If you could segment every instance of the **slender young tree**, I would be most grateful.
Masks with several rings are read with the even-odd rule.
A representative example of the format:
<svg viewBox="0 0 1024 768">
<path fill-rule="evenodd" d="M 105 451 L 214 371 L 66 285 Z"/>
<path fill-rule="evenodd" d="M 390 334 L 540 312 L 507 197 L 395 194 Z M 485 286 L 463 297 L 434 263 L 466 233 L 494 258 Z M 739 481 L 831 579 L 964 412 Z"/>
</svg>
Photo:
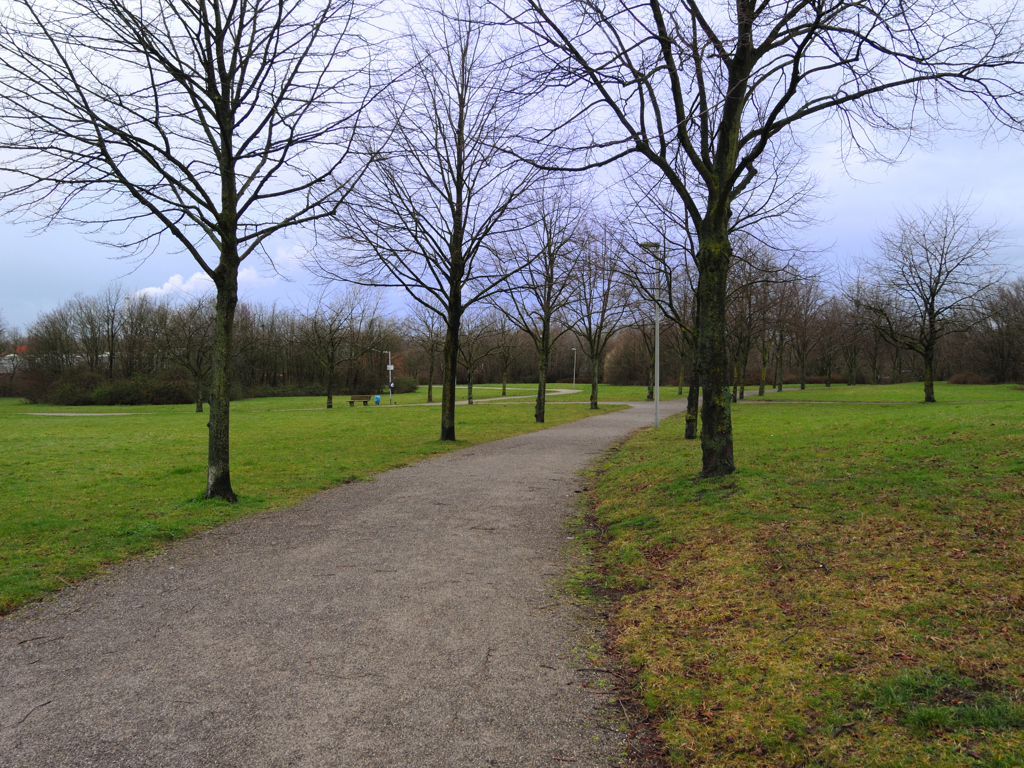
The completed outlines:
<svg viewBox="0 0 1024 768">
<path fill-rule="evenodd" d="M 413 330 L 413 343 L 420 348 L 428 360 L 427 403 L 434 403 L 433 394 L 434 376 L 437 362 L 443 350 L 445 335 L 445 327 L 443 321 L 443 314 L 418 302 L 412 308 L 411 326 Z"/>
<path fill-rule="evenodd" d="M 498 366 L 501 371 L 502 389 L 502 397 L 507 397 L 507 389 L 508 373 L 514 363 L 520 359 L 524 349 L 524 338 L 518 326 L 511 322 L 506 314 L 497 311 L 491 319 L 492 331 L 495 338 L 496 347 L 494 353 Z"/>
<path fill-rule="evenodd" d="M 368 46 L 357 30 L 366 8 L 353 0 L 7 0 L 0 15 L 0 120 L 7 128 L 0 136 L 0 166 L 16 180 L 0 194 L 16 211 L 44 222 L 69 221 L 106 234 L 107 240 L 143 256 L 168 238 L 190 254 L 216 285 L 216 299 L 206 496 L 235 501 L 229 470 L 229 399 L 233 353 L 233 320 L 238 301 L 238 271 L 244 259 L 264 251 L 267 238 L 334 212 L 359 172 L 346 172 L 349 148 L 372 87 L 367 66 Z"/>
<path fill-rule="evenodd" d="M 571 329 L 567 322 L 557 322 L 565 313 L 572 300 L 572 286 L 588 211 L 567 188 L 560 185 L 552 185 L 532 198 L 528 225 L 509 236 L 507 246 L 498 257 L 515 266 L 515 274 L 505 291 L 502 300 L 494 305 L 533 340 L 538 356 L 538 391 L 535 408 L 535 422 L 545 422 L 547 373 L 551 352 L 557 340 Z"/>
<path fill-rule="evenodd" d="M 419 7 L 413 15 L 407 35 L 405 76 L 394 83 L 372 114 L 377 131 L 365 145 L 367 153 L 377 159 L 338 216 L 320 227 L 324 245 L 313 254 L 312 268 L 321 277 L 371 285 L 403 288 L 413 300 L 441 316 L 446 330 L 442 367 L 441 441 L 455 440 L 455 392 L 460 326 L 464 312 L 502 288 L 509 278 L 509 265 L 487 258 L 487 247 L 518 227 L 522 200 L 538 174 L 502 151 L 517 140 L 523 98 L 517 92 L 514 70 L 499 47 L 496 31 L 479 0 L 437 0 L 436 5 Z"/>
<path fill-rule="evenodd" d="M 186 371 L 191 376 L 195 389 L 196 413 L 203 413 L 204 388 L 208 387 L 212 366 L 213 340 L 216 311 L 216 298 L 209 295 L 190 296 L 167 312 L 166 320 L 161 327 L 161 346 L 166 357 Z"/>
<path fill-rule="evenodd" d="M 380 320 L 380 295 L 353 286 L 349 290 L 330 295 L 322 291 L 310 305 L 300 330 L 299 341 L 312 355 L 323 372 L 327 409 L 333 408 L 333 396 L 339 370 L 344 365 L 352 363 L 379 344 L 382 327 Z"/>
<path fill-rule="evenodd" d="M 500 347 L 500 339 L 494 332 L 494 313 L 473 313 L 465 316 L 461 326 L 458 358 L 467 373 L 467 405 L 473 405 L 473 387 L 477 370 L 483 362 Z"/>
<path fill-rule="evenodd" d="M 598 388 L 609 343 L 623 325 L 629 291 L 621 275 L 622 259 L 622 232 L 613 220 L 606 219 L 588 225 L 581 239 L 579 256 L 572 274 L 572 284 L 565 314 L 567 321 L 578 340 L 581 350 L 590 362 L 591 373 L 590 409 L 598 410 Z"/>
<path fill-rule="evenodd" d="M 508 15 L 539 47 L 533 65 L 548 93 L 557 93 L 554 119 L 537 138 L 567 151 L 559 167 L 589 168 L 636 154 L 665 178 L 685 208 L 697 237 L 699 357 L 702 385 L 702 476 L 721 476 L 734 471 L 725 325 L 728 274 L 733 258 L 729 232 L 735 209 L 779 145 L 791 140 L 798 128 L 832 118 L 850 143 L 871 152 L 871 132 L 911 132 L 941 115 L 937 105 L 946 98 L 983 105 L 994 117 L 1012 122 L 1020 112 L 1019 68 L 1023 38 L 1017 6 L 965 0 L 782 0 L 770 3 L 753 0 L 611 0 L 605 3 L 521 0 Z"/>
</svg>

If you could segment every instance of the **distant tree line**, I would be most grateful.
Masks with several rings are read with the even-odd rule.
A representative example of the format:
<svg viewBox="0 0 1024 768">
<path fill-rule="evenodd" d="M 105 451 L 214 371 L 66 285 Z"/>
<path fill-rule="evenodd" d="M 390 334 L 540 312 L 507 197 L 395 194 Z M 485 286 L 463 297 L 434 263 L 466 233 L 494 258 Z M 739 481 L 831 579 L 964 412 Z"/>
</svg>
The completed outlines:
<svg viewBox="0 0 1024 768">
<path fill-rule="evenodd" d="M 876 384 L 922 381 L 937 379 L 963 383 L 1024 382 L 1024 278 L 1006 279 L 990 259 L 999 233 L 976 225 L 964 204 L 947 204 L 914 217 L 902 216 L 879 240 L 880 257 L 842 285 L 831 285 L 798 261 L 748 238 L 736 237 L 737 264 L 729 276 L 727 320 L 728 382 L 734 401 L 788 386 Z M 593 408 L 598 406 L 599 383 L 645 385 L 653 398 L 654 300 L 659 301 L 662 345 L 661 385 L 696 391 L 700 381 L 695 347 L 692 255 L 666 247 L 640 249 L 627 225 L 569 205 L 563 197 L 560 209 L 544 203 L 535 228 L 507 241 L 499 256 L 508 264 L 522 263 L 481 303 L 462 313 L 453 384 L 470 386 L 481 383 L 540 384 L 534 416 L 543 422 L 546 385 L 574 382 L 591 387 Z M 215 309 L 213 295 L 155 298 L 114 284 L 97 296 L 78 295 L 43 313 L 23 334 L 0 321 L 0 392 L 36 401 L 70 404 L 193 402 L 200 412 L 209 394 Z M 404 318 L 388 313 L 377 290 L 331 283 L 302 308 L 240 303 L 235 323 L 232 397 L 323 395 L 329 408 L 335 395 L 386 393 L 388 384 L 387 355 L 390 351 L 398 393 L 426 385 L 430 402 L 444 378 L 441 365 L 446 335 L 443 316 L 417 303 Z"/>
</svg>

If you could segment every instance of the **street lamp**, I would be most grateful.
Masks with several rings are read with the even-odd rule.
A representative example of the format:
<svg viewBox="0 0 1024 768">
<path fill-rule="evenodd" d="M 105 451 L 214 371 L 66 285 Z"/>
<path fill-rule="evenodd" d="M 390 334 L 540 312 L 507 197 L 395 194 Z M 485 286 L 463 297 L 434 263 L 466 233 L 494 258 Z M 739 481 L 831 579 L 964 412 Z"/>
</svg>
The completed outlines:
<svg viewBox="0 0 1024 768">
<path fill-rule="evenodd" d="M 576 353 L 576 348 L 572 348 L 574 356 L 573 371 L 573 382 L 572 387 L 575 391 L 576 371 L 576 362 L 577 358 Z"/>
<path fill-rule="evenodd" d="M 638 244 L 644 252 L 655 260 L 655 267 L 657 274 L 655 286 L 654 305 L 655 362 L 654 367 L 654 402 L 655 406 L 654 427 L 659 429 L 660 373 L 660 271 L 657 267 L 657 255 L 661 245 L 657 242 L 642 242 Z"/>
</svg>

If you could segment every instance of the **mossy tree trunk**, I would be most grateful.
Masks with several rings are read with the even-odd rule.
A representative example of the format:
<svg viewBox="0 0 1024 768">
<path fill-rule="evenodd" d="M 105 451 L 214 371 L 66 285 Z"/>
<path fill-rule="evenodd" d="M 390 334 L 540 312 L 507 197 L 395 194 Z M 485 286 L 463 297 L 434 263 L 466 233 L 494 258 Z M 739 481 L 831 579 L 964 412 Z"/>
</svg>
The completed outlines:
<svg viewBox="0 0 1024 768">
<path fill-rule="evenodd" d="M 726 210 L 716 211 L 713 200 L 700 244 L 699 257 L 701 272 L 698 284 L 699 324 L 698 357 L 702 391 L 701 421 L 702 477 L 712 477 L 726 475 L 735 471 L 731 417 L 731 397 L 728 387 L 728 358 L 726 337 L 727 281 L 731 258 L 731 248 L 728 236 L 728 215 Z M 717 201 L 718 208 L 728 209 L 726 201 Z"/>
</svg>

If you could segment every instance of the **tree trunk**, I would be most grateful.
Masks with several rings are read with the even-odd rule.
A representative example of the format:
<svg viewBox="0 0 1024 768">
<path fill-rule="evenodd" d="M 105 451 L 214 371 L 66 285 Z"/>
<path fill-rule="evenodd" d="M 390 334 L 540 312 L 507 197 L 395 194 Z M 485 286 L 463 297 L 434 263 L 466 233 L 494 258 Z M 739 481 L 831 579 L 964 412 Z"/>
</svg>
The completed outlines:
<svg viewBox="0 0 1024 768">
<path fill-rule="evenodd" d="M 930 346 L 926 346 L 923 351 L 924 365 L 924 383 L 925 403 L 932 403 L 936 402 L 934 394 L 933 369 L 934 355 L 934 348 Z"/>
<path fill-rule="evenodd" d="M 502 369 L 502 397 L 507 397 L 507 367 Z"/>
<path fill-rule="evenodd" d="M 758 392 L 758 396 L 764 396 L 766 390 L 768 362 L 767 352 L 762 351 L 761 356 L 760 374 Z"/>
<path fill-rule="evenodd" d="M 458 350 L 458 338 L 460 317 L 456 312 L 449 310 L 448 317 L 448 328 L 446 333 L 442 364 L 442 376 L 441 441 L 452 441 L 456 440 L 455 431 L 455 404 L 456 374 Z"/>
<path fill-rule="evenodd" d="M 698 263 L 701 267 L 697 290 L 699 306 L 699 340 L 698 365 L 703 394 L 701 412 L 702 477 L 724 476 L 735 471 L 731 417 L 730 394 L 727 385 L 727 370 L 728 360 L 726 340 L 727 280 L 731 255 L 727 229 L 728 219 L 724 214 L 719 225 L 701 239 Z"/>
<path fill-rule="evenodd" d="M 647 388 L 647 401 L 654 401 L 654 354 L 652 353 L 649 362 L 648 374 L 647 381 L 648 381 Z"/>
<path fill-rule="evenodd" d="M 687 406 L 685 420 L 685 429 L 684 438 L 688 440 L 696 440 L 698 433 L 698 420 L 700 380 L 699 363 L 696 345 L 698 339 L 692 336 L 690 341 L 691 349 L 691 364 L 687 400 Z M 699 320 L 695 313 L 694 333 L 698 333 Z"/>
<path fill-rule="evenodd" d="M 326 404 L 327 409 L 333 409 L 333 377 L 333 369 L 328 372 L 326 385 L 327 389 Z"/>
<path fill-rule="evenodd" d="M 229 424 L 230 420 L 230 392 L 232 372 L 233 342 L 233 321 L 237 303 L 237 245 L 232 242 L 224 242 L 221 263 L 215 271 L 215 280 L 217 291 L 212 363 L 208 455 L 208 473 L 206 498 L 218 498 L 233 502 L 238 500 L 232 489 L 230 478 Z"/>
<path fill-rule="evenodd" d="M 471 368 L 468 375 L 467 384 L 467 388 L 468 392 L 467 397 L 467 404 L 472 406 L 473 402 L 473 380 L 474 378 L 472 369 Z"/>
<path fill-rule="evenodd" d="M 197 377 L 196 384 L 196 413 L 203 413 L 202 388 L 202 379 Z"/>
<path fill-rule="evenodd" d="M 680 396 L 683 394 L 684 382 L 684 377 L 687 358 L 686 349 L 686 344 L 682 329 L 680 327 L 679 348 L 679 370 L 677 391 L 677 395 Z"/>
<path fill-rule="evenodd" d="M 429 369 L 428 380 L 427 403 L 433 403 L 433 380 L 435 368 L 435 358 L 432 353 L 429 357 Z"/>
<path fill-rule="evenodd" d="M 598 380 L 597 371 L 600 365 L 592 358 L 590 358 L 592 371 L 591 380 L 590 405 L 590 410 L 598 410 Z"/>
<path fill-rule="evenodd" d="M 538 384 L 538 391 L 535 408 L 535 419 L 536 423 L 544 423 L 545 419 L 546 399 L 546 377 L 548 358 L 546 346 L 542 341 L 539 349 Z"/>
</svg>

